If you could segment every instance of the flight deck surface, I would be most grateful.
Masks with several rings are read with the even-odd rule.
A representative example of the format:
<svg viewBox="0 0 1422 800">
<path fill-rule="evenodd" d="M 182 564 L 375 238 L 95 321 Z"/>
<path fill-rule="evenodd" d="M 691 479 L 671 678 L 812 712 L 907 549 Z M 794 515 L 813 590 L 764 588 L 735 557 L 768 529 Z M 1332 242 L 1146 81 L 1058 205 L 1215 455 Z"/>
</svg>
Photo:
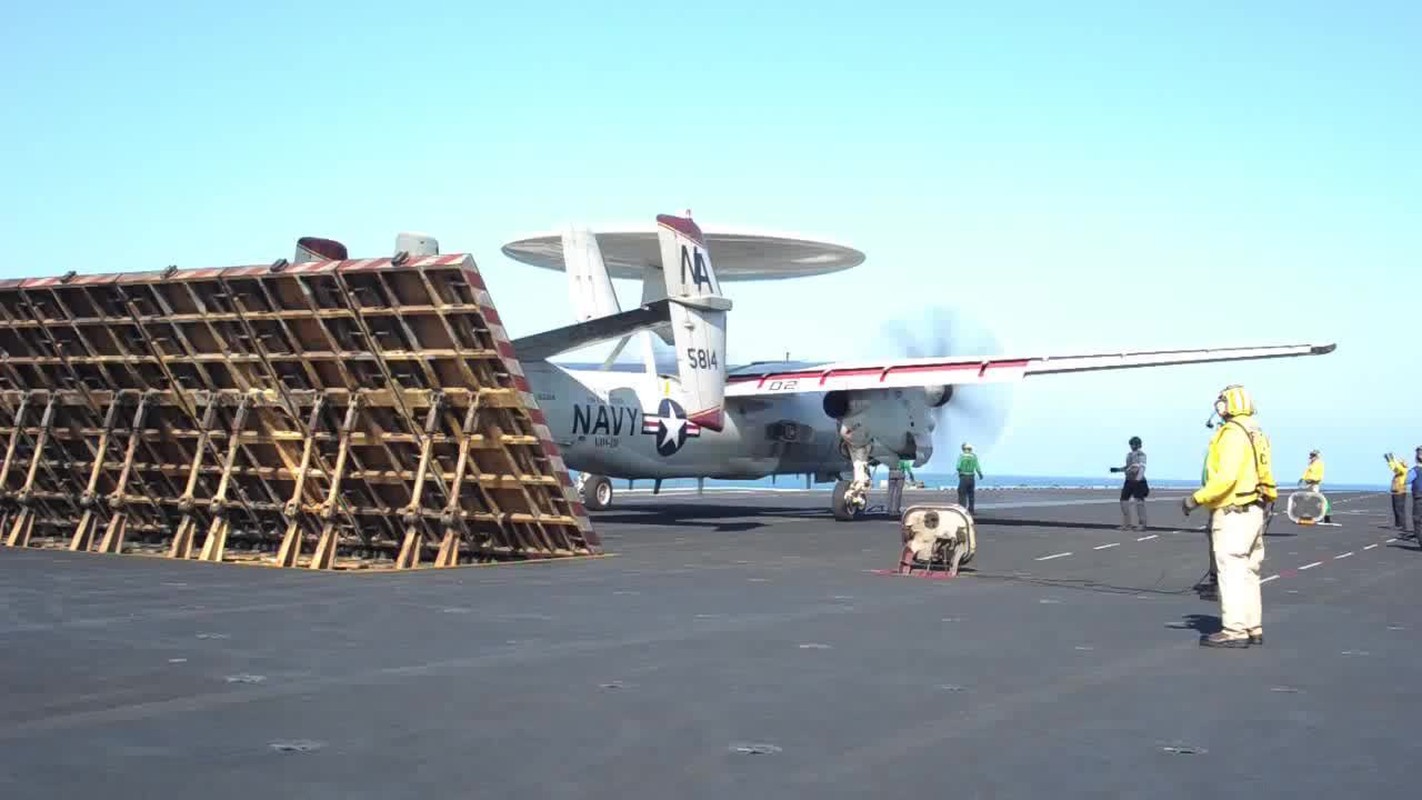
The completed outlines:
<svg viewBox="0 0 1422 800">
<path fill-rule="evenodd" d="M 693 491 L 649 495 L 620 492 L 614 509 L 593 515 L 611 558 L 401 574 L 341 575 L 52 551 L 0 551 L 0 683 L 0 796 L 7 797 L 523 797 L 577 798 L 1000 797 L 1414 796 L 1422 697 L 1416 666 L 1422 659 L 1422 551 L 1395 536 L 1385 494 L 1333 494 L 1335 527 L 1303 527 L 1275 518 L 1264 563 L 1264 646 L 1235 651 L 1199 648 L 1198 632 L 1216 629 L 1218 606 L 1191 591 L 1205 569 L 1204 512 L 1182 517 L 1178 492 L 1157 491 L 1149 505 L 1151 530 L 1122 532 L 1115 491 L 979 491 L 979 552 L 957 580 L 886 577 L 899 555 L 897 527 L 885 517 L 836 524 L 828 513 L 828 492 Z M 904 502 L 950 502 L 954 493 L 907 491 Z"/>
</svg>

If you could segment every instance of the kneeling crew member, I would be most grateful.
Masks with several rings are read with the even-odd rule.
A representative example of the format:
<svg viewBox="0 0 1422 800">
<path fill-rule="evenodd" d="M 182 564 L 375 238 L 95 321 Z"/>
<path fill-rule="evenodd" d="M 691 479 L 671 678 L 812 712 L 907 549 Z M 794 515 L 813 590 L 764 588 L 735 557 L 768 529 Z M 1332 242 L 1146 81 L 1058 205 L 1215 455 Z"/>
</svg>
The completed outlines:
<svg viewBox="0 0 1422 800">
<path fill-rule="evenodd" d="M 1268 440 L 1255 419 L 1253 402 L 1242 386 L 1232 385 L 1224 389 L 1215 402 L 1215 411 L 1223 420 L 1211 442 L 1206 465 L 1206 484 L 1183 500 L 1182 506 L 1186 515 L 1201 505 L 1211 510 L 1210 529 L 1218 576 L 1222 631 L 1201 638 L 1200 645 L 1214 647 L 1243 647 L 1263 643 L 1261 598 L 1259 573 L 1264 556 L 1264 504 L 1277 496 L 1270 464 Z"/>
</svg>

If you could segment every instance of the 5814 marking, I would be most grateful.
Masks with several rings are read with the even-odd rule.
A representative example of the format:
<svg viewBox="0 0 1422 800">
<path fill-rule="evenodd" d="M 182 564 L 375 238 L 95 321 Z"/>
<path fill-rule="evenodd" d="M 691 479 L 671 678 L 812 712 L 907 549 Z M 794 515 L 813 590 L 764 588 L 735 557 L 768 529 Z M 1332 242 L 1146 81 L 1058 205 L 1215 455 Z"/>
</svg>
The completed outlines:
<svg viewBox="0 0 1422 800">
<path fill-rule="evenodd" d="M 714 350 L 710 351 L 698 348 L 688 348 L 686 352 L 689 363 L 694 367 L 698 369 L 715 369 L 718 365 L 718 361 L 717 356 Z"/>
</svg>

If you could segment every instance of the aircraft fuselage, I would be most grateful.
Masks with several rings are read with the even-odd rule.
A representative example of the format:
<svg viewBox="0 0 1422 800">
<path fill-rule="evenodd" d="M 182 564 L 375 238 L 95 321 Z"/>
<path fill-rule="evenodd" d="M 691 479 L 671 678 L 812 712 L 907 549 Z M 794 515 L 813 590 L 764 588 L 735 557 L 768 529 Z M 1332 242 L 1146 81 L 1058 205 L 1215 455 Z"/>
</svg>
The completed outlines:
<svg viewBox="0 0 1422 800">
<path fill-rule="evenodd" d="M 578 472 L 628 479 L 712 478 L 717 479 L 756 479 L 773 474 L 813 474 L 826 481 L 851 467 L 840 448 L 836 421 L 824 414 L 822 394 L 726 399 L 724 428 L 718 432 L 687 421 L 677 378 L 625 372 L 570 369 L 547 362 L 524 363 L 525 373 L 567 465 Z"/>
</svg>

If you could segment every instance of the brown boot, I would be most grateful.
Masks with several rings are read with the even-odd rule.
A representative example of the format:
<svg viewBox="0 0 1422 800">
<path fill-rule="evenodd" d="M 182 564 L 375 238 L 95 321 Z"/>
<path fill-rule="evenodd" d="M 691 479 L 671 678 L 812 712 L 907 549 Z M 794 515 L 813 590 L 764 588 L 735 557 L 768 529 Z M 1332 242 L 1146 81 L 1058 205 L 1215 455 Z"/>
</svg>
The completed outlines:
<svg viewBox="0 0 1422 800">
<path fill-rule="evenodd" d="M 1201 646 L 1220 648 L 1246 648 L 1250 646 L 1250 640 L 1249 636 L 1239 637 L 1234 637 L 1222 631 L 1206 636 L 1202 636 L 1199 642 Z"/>
</svg>

